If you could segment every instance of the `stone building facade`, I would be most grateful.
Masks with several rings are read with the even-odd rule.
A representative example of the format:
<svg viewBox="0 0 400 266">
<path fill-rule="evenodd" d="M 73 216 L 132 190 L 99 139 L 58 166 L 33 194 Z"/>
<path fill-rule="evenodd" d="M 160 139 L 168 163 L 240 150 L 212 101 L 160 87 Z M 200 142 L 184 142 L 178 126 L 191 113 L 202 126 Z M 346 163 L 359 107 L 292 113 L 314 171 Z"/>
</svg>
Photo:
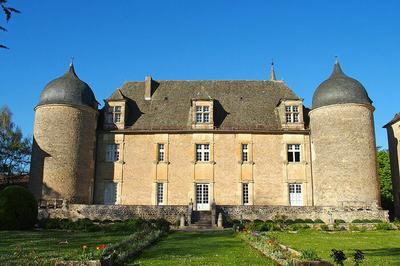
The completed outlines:
<svg viewBox="0 0 400 266">
<path fill-rule="evenodd" d="M 135 206 L 170 209 L 176 206 L 175 214 L 185 206 L 192 206 L 194 211 L 209 211 L 213 205 L 229 214 L 229 210 L 277 210 L 292 210 L 303 215 L 314 208 L 348 208 L 375 212 L 375 217 L 387 217 L 380 209 L 380 199 L 376 157 L 373 113 L 374 109 L 365 89 L 358 81 L 345 75 L 337 61 L 331 76 L 318 87 L 313 97 L 312 109 L 303 106 L 303 99 L 296 95 L 283 81 L 277 80 L 272 65 L 270 80 L 254 81 L 157 81 L 147 76 L 143 82 L 126 82 L 106 100 L 103 108 L 98 110 L 95 97 L 89 86 L 78 78 L 72 65 L 66 74 L 47 85 L 35 110 L 34 148 L 32 158 L 30 187 L 38 199 L 63 199 L 72 204 L 101 205 L 102 211 L 108 205 Z"/>
<path fill-rule="evenodd" d="M 394 213 L 395 217 L 400 218 L 400 113 L 397 113 L 391 121 L 384 126 L 387 130 L 390 161 L 391 169 L 391 174 L 393 187 L 394 207 Z"/>
</svg>

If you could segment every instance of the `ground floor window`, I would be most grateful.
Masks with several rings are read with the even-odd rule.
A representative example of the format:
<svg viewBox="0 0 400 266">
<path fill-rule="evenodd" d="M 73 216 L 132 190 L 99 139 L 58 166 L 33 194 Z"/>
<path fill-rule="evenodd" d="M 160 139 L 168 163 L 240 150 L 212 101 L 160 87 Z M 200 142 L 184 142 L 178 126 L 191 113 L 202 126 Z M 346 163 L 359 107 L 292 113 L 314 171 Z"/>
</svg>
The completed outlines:
<svg viewBox="0 0 400 266">
<path fill-rule="evenodd" d="M 243 196 L 242 201 L 243 205 L 248 205 L 249 203 L 249 184 L 247 183 L 243 183 L 242 186 L 242 194 Z"/>
<path fill-rule="evenodd" d="M 109 205 L 113 205 L 117 203 L 117 192 L 118 184 L 114 182 L 106 182 L 104 188 L 104 204 Z"/>
<path fill-rule="evenodd" d="M 164 203 L 164 183 L 157 183 L 157 205 L 163 205 Z"/>
<path fill-rule="evenodd" d="M 303 206 L 303 199 L 302 188 L 302 184 L 292 183 L 293 184 L 289 184 L 289 200 L 290 206 Z"/>
</svg>

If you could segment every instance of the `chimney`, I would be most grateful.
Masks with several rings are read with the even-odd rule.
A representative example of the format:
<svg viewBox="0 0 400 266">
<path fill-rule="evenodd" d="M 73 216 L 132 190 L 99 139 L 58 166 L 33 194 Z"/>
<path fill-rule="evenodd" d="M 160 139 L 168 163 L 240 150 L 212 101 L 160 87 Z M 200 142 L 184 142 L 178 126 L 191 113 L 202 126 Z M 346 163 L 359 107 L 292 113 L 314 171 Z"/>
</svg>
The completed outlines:
<svg viewBox="0 0 400 266">
<path fill-rule="evenodd" d="M 151 76 L 146 76 L 145 79 L 145 97 L 144 95 L 145 100 L 151 100 L 152 92 L 152 80 Z"/>
</svg>

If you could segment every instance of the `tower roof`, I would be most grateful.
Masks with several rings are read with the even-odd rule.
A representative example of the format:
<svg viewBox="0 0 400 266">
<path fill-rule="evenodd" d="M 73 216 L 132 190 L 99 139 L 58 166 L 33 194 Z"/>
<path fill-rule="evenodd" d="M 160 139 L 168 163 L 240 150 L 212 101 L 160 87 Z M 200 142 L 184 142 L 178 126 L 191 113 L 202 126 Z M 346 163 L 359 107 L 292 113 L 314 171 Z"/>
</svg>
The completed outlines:
<svg viewBox="0 0 400 266">
<path fill-rule="evenodd" d="M 71 63 L 67 71 L 64 75 L 49 82 L 42 91 L 38 105 L 55 104 L 69 104 L 87 106 L 97 109 L 98 102 L 96 100 L 93 92 L 87 83 L 79 79 L 75 72 L 73 63 Z"/>
<path fill-rule="evenodd" d="M 274 66 L 274 62 L 272 62 L 271 65 L 270 76 L 269 80 L 272 81 L 276 81 L 276 78 Z"/>
<path fill-rule="evenodd" d="M 314 109 L 320 107 L 334 104 L 353 103 L 371 104 L 372 102 L 368 95 L 366 90 L 360 82 L 344 74 L 339 63 L 337 59 L 334 65 L 333 71 L 329 78 L 320 84 L 316 90 L 313 96 L 312 107 Z"/>
</svg>

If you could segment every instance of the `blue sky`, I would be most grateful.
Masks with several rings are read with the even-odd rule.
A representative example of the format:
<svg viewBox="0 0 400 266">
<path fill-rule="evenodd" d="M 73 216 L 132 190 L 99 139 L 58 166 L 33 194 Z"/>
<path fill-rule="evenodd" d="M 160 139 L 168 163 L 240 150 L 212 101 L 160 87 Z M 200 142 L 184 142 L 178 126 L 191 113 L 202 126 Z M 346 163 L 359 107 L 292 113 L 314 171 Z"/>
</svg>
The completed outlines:
<svg viewBox="0 0 400 266">
<path fill-rule="evenodd" d="M 158 79 L 196 80 L 201 79 L 239 79 L 254 80 L 267 79 L 270 61 L 274 58 L 278 78 L 282 79 L 310 106 L 314 90 L 331 72 L 335 55 L 339 56 L 342 67 L 346 74 L 359 80 L 366 88 L 376 108 L 375 117 L 377 145 L 387 147 L 386 132 L 381 127 L 399 111 L 400 57 L 400 1 L 233 1 L 166 1 L 104 1 L 100 0 L 74 1 L 37 1 L 9 0 L 10 5 L 23 11 L 6 24 L 9 32 L 0 34 L 0 42 L 9 46 L 11 50 L 0 50 L 0 105 L 8 105 L 14 114 L 14 120 L 23 130 L 24 134 L 32 134 L 34 113 L 33 109 L 37 103 L 41 91 L 48 81 L 63 74 L 66 70 L 71 56 L 75 56 L 75 68 L 79 76 L 91 86 L 97 98 L 101 102 L 126 80 L 143 80 L 146 74 Z"/>
</svg>

